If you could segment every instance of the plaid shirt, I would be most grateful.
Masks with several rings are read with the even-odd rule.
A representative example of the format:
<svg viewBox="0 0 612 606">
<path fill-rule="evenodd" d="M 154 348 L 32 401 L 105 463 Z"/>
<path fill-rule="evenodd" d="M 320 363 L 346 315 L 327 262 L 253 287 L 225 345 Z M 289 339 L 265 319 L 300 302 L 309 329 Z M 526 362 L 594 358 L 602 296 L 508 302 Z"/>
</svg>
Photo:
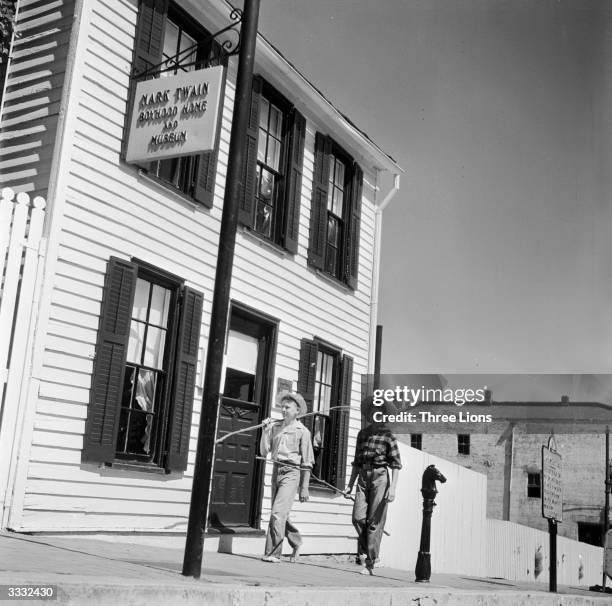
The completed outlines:
<svg viewBox="0 0 612 606">
<path fill-rule="evenodd" d="M 375 428 L 373 424 L 359 431 L 357 439 L 353 466 L 361 467 L 365 464 L 370 464 L 373 466 L 387 466 L 393 469 L 400 469 L 402 467 L 398 445 L 395 436 L 387 429 L 383 427 L 379 428 Z"/>
</svg>

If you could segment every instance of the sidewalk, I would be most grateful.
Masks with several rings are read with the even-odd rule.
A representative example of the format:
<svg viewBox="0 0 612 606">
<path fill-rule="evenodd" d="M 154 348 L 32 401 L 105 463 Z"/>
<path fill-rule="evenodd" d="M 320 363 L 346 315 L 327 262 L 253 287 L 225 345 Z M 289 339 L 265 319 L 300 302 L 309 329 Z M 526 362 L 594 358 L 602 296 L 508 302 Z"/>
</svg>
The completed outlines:
<svg viewBox="0 0 612 606">
<path fill-rule="evenodd" d="M 485 606 L 489 604 L 499 606 L 541 605 L 560 606 L 612 605 L 612 597 L 590 592 L 584 587 L 559 587 L 559 594 L 547 593 L 547 585 L 518 583 L 497 579 L 483 579 L 453 575 L 433 575 L 430 584 L 416 584 L 412 573 L 386 568 L 377 569 L 374 577 L 359 575 L 359 568 L 342 556 L 305 556 L 300 564 L 266 564 L 257 557 L 204 552 L 204 573 L 198 581 L 180 575 L 183 556 L 182 550 L 82 538 L 37 537 L 0 532 L 0 585 L 56 585 L 58 600 L 50 603 L 72 605 L 153 606 L 157 604 L 223 606 L 282 606 L 349 605 L 388 606 L 400 604 L 419 606 Z M 35 603 L 28 599 L 21 603 Z"/>
</svg>

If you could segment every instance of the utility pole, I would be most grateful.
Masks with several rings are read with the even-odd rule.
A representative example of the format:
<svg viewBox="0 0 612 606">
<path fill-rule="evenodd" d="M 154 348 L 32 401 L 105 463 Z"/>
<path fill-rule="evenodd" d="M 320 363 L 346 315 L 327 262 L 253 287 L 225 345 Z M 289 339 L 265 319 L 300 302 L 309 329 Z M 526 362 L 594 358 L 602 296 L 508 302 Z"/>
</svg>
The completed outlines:
<svg viewBox="0 0 612 606">
<path fill-rule="evenodd" d="M 610 476 L 611 471 L 610 466 L 609 440 L 610 436 L 609 426 L 606 426 L 605 457 L 605 492 L 604 515 L 604 530 L 603 534 L 602 545 L 605 550 L 607 534 L 609 529 L 609 518 L 610 508 L 609 497 L 612 483 Z M 606 592 L 606 568 L 604 565 L 604 570 L 602 576 L 602 592 Z"/>
<path fill-rule="evenodd" d="M 250 109 L 250 103 L 260 0 L 245 0 L 240 32 L 240 46 L 235 98 L 228 158 L 228 167 L 220 232 L 217 262 L 205 372 L 204 386 L 186 542 L 182 575 L 200 578 L 213 466 L 224 345 L 228 318 L 231 280 L 237 227 L 239 200 L 242 185 L 246 135 Z"/>
</svg>

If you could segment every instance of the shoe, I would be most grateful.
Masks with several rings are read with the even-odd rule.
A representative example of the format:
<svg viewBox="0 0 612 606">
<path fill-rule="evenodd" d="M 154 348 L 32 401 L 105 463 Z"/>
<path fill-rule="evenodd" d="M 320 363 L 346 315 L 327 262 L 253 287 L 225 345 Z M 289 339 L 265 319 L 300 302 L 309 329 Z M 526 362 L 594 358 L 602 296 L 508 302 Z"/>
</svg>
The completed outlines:
<svg viewBox="0 0 612 606">
<path fill-rule="evenodd" d="M 364 575 L 368 575 L 373 576 L 374 574 L 373 569 L 369 567 L 365 566 L 364 566 L 360 572 L 360 574 Z"/>
<path fill-rule="evenodd" d="M 261 558 L 262 561 L 270 563 L 279 563 L 281 562 L 280 558 L 273 556 L 265 556 Z"/>
<path fill-rule="evenodd" d="M 293 551 L 290 557 L 290 561 L 291 563 L 295 563 L 299 561 L 300 551 L 300 547 L 302 546 L 297 546 L 295 547 L 294 547 Z"/>
</svg>

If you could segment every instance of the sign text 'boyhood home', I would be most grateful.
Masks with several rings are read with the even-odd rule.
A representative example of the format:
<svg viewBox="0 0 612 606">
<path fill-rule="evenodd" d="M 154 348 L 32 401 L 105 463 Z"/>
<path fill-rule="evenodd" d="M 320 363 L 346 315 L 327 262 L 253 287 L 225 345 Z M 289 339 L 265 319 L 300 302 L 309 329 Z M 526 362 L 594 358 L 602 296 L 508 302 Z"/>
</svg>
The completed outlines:
<svg viewBox="0 0 612 606">
<path fill-rule="evenodd" d="M 126 158 L 127 162 L 145 162 L 201 153 L 214 149 L 224 70 L 223 66 L 218 66 L 139 82 L 136 87 L 127 145 Z"/>
</svg>

